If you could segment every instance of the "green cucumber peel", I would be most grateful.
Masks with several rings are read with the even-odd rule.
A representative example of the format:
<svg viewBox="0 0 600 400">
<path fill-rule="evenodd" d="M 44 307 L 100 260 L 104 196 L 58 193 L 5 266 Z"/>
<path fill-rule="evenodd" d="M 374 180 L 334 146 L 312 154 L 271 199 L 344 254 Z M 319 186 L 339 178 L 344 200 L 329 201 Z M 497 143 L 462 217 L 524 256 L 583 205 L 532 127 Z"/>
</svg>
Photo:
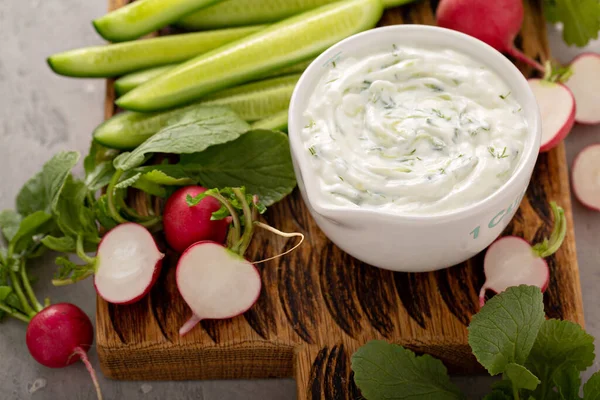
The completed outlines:
<svg viewBox="0 0 600 400">
<path fill-rule="evenodd" d="M 259 31 L 264 27 L 254 26 L 252 27 L 233 28 L 214 31 L 162 36 L 154 38 L 114 44 L 76 49 L 55 54 L 49 57 L 47 61 L 52 70 L 57 74 L 74 77 L 114 77 L 144 69 L 182 62 Z"/>
<path fill-rule="evenodd" d="M 349 36 L 376 26 L 383 12 L 383 8 L 379 0 L 348 0 L 327 5 L 290 18 L 270 26 L 259 32 L 224 46 L 188 61 L 168 72 L 144 84 L 117 100 L 117 105 L 128 110 L 148 112 L 171 108 L 194 101 L 210 93 L 246 82 L 261 75 L 315 56 L 335 43 Z"/>
<path fill-rule="evenodd" d="M 116 42 L 132 40 L 154 31 L 170 24 L 201 8 L 209 6 L 216 3 L 221 0 L 175 0 L 171 1 L 153 0 L 139 0 L 115 10 L 93 21 L 93 25 L 97 32 L 106 40 Z"/>
</svg>

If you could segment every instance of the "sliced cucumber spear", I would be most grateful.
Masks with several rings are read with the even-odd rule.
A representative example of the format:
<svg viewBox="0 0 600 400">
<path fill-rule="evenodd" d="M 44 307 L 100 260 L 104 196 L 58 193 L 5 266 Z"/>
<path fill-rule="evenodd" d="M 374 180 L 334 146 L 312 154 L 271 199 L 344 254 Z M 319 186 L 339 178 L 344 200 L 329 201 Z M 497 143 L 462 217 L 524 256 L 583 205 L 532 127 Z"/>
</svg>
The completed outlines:
<svg viewBox="0 0 600 400">
<path fill-rule="evenodd" d="M 284 110 L 288 108 L 292 93 L 300 75 L 292 75 L 251 83 L 246 85 L 216 93 L 203 99 L 199 103 L 168 111 L 153 113 L 123 112 L 112 117 L 97 127 L 93 134 L 94 140 L 106 147 L 127 150 L 135 148 L 167 125 L 169 121 L 181 114 L 186 113 L 190 108 L 208 105 L 222 105 L 230 107 L 243 119 L 250 121 L 260 120 Z"/>
<path fill-rule="evenodd" d="M 118 96 L 121 96 L 148 81 L 164 73 L 173 69 L 177 64 L 172 65 L 168 65 L 156 67 L 135 72 L 123 76 L 115 81 L 114 84 L 115 91 Z"/>
<path fill-rule="evenodd" d="M 117 105 L 128 110 L 148 112 L 171 108 L 191 102 L 207 94 L 251 80 L 261 75 L 292 64 L 316 55 L 335 43 L 353 34 L 374 27 L 382 15 L 383 10 L 380 0 L 348 0 L 327 5 L 282 21 L 245 38 L 228 44 L 190 60 L 170 71 L 138 87 L 116 101 Z"/>
<path fill-rule="evenodd" d="M 131 42 L 105 45 L 72 50 L 50 56 L 47 61 L 54 72 L 63 75 L 77 77 L 113 77 L 151 67 L 182 62 L 196 56 L 257 32 L 266 26 L 254 26 L 252 27 L 234 28 L 204 32 L 173 35 L 135 41 Z"/>
<path fill-rule="evenodd" d="M 257 129 L 276 130 L 283 131 L 287 131 L 288 123 L 288 108 L 273 115 L 261 120 L 255 122 L 251 125 L 251 129 L 255 130 Z"/>
<path fill-rule="evenodd" d="M 172 23 L 197 10 L 214 4 L 222 0 L 138 0 L 93 21 L 93 24 L 97 32 L 104 38 L 109 41 L 118 42 L 132 40 L 154 31 Z"/>
<path fill-rule="evenodd" d="M 192 13 L 175 24 L 189 30 L 202 30 L 276 22 L 283 19 L 339 0 L 226 0 Z M 409 3 L 415 0 L 383 0 L 382 2 L 385 8 L 395 7 Z"/>
<path fill-rule="evenodd" d="M 119 97 L 148 81 L 174 68 L 176 65 L 169 65 L 149 69 L 129 74 L 117 79 L 114 84 L 115 90 Z M 260 79 L 264 79 L 292 74 L 302 73 L 313 60 L 312 58 L 309 60 L 300 62 L 289 67 L 282 68 L 260 77 Z"/>
</svg>

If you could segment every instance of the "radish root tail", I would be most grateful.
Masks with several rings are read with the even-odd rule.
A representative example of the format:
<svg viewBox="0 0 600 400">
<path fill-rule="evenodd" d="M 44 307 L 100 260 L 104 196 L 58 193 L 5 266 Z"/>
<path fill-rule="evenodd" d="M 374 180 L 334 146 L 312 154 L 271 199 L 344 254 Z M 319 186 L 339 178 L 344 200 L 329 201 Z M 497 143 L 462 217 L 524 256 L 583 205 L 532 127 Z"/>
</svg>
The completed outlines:
<svg viewBox="0 0 600 400">
<path fill-rule="evenodd" d="M 74 354 L 78 355 L 88 371 L 93 382 L 94 386 L 96 390 L 98 400 L 102 400 L 103 399 L 100 387 L 98 381 L 97 376 L 93 367 L 89 360 L 86 352 L 81 348 L 79 347 L 75 349 Z"/>
<path fill-rule="evenodd" d="M 487 289 L 488 288 L 484 285 L 481 289 L 479 295 L 479 304 L 480 308 L 484 306 L 485 304 L 485 297 Z"/>
<path fill-rule="evenodd" d="M 546 70 L 543 65 L 529 57 L 515 47 L 511 46 L 506 49 L 506 53 L 508 54 L 517 60 L 522 62 L 537 70 L 543 74 L 545 74 Z"/>
<path fill-rule="evenodd" d="M 202 319 L 195 315 L 191 315 L 193 316 L 187 321 L 184 324 L 180 329 L 179 332 L 180 336 L 183 336 L 190 332 L 201 320 Z"/>
<path fill-rule="evenodd" d="M 299 247 L 303 242 L 305 238 L 303 234 L 297 232 L 289 233 L 283 232 L 266 224 L 256 221 L 253 223 L 257 226 L 270 232 L 285 238 L 299 237 L 300 240 L 295 246 L 281 254 L 258 261 L 252 263 L 254 264 L 258 264 L 262 263 L 282 257 L 290 253 Z"/>
</svg>

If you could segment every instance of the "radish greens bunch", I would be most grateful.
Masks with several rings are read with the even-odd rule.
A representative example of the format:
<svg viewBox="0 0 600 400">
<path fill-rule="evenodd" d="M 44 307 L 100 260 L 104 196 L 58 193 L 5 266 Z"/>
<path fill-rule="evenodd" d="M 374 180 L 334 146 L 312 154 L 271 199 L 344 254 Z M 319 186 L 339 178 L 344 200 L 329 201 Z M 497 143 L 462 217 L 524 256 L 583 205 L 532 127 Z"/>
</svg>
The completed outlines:
<svg viewBox="0 0 600 400">
<path fill-rule="evenodd" d="M 491 393 L 484 400 L 578 400 L 581 384 L 580 374 L 594 363 L 594 338 L 575 323 L 545 318 L 542 293 L 538 287 L 521 285 L 512 287 L 489 300 L 473 318 L 469 327 L 469 343 L 473 353 L 482 366 L 492 375 L 501 375 L 503 379 L 493 385 Z M 451 381 L 442 362 L 428 355 L 417 356 L 411 351 L 400 346 L 382 341 L 371 341 L 357 351 L 351 359 L 355 382 L 367 400 L 412 398 L 446 400 L 465 399 L 465 397 Z M 583 387 L 584 400 L 600 400 L 600 372 L 596 372 Z"/>
</svg>

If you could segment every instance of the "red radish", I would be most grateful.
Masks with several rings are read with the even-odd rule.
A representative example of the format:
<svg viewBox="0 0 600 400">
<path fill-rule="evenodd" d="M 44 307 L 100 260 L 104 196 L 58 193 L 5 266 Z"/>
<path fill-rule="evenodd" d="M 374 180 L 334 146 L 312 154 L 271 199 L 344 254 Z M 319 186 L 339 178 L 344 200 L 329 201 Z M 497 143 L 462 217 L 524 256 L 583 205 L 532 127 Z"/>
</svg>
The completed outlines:
<svg viewBox="0 0 600 400">
<path fill-rule="evenodd" d="M 577 102 L 577 109 L 575 117 L 576 122 L 584 124 L 596 124 L 600 123 L 600 79 L 597 78 L 600 74 L 600 54 L 590 53 L 584 53 L 575 58 L 571 63 L 570 67 L 572 74 L 565 83 L 572 92 L 574 97 Z"/>
<path fill-rule="evenodd" d="M 566 234 L 566 219 L 563 210 L 552 201 L 551 205 L 554 216 L 555 226 L 550 238 L 532 247 L 529 243 L 520 237 L 508 236 L 500 238 L 489 247 L 484 258 L 484 271 L 486 280 L 480 292 L 479 298 L 481 307 L 485 302 L 485 295 L 487 290 L 491 290 L 497 293 L 501 293 L 509 287 L 524 284 L 540 287 L 542 291 L 546 291 L 549 281 L 549 267 L 544 258 L 554 254 L 560 247 Z"/>
<path fill-rule="evenodd" d="M 184 335 L 192 329 L 201 319 L 220 319 L 231 318 L 241 314 L 251 308 L 258 298 L 261 290 L 261 280 L 260 275 L 254 265 L 239 255 L 229 250 L 220 244 L 212 242 L 201 242 L 193 245 L 186 250 L 178 262 L 176 274 L 177 285 L 180 293 L 193 312 L 193 317 L 180 329 L 180 334 Z"/>
<path fill-rule="evenodd" d="M 256 196 L 246 195 L 244 187 L 205 190 L 195 197 L 187 197 L 186 202 L 190 208 L 201 203 L 209 196 L 217 200 L 223 205 L 231 219 L 231 226 L 227 239 L 227 247 L 212 241 L 201 241 L 190 246 L 180 257 L 176 272 L 176 281 L 180 293 L 192 311 L 192 317 L 180 328 L 180 335 L 184 335 L 190 331 L 203 319 L 223 319 L 235 317 L 250 309 L 259 297 L 262 285 L 260 274 L 254 265 L 286 254 L 298 247 L 305 237 L 299 233 L 284 233 L 258 221 L 258 214 L 266 209 L 258 201 Z M 255 226 L 259 227 L 284 237 L 300 237 L 301 241 L 294 247 L 278 256 L 252 263 L 244 259 L 243 256 L 252 239 Z M 223 213 L 219 212 L 214 218 L 224 218 Z"/>
<path fill-rule="evenodd" d="M 570 90 L 564 85 L 539 79 L 529 79 L 528 82 L 535 96 L 540 109 L 542 124 L 542 138 L 540 150 L 542 152 L 548 151 L 557 146 L 570 132 L 575 122 L 576 106 L 575 100 Z"/>
<path fill-rule="evenodd" d="M 516 59 L 529 65 L 543 73 L 545 69 L 542 65 L 524 54 L 515 47 L 513 42 L 522 25 L 524 13 L 522 0 L 441 0 L 436 12 L 438 26 L 459 31 L 479 39 L 500 51 L 508 54 Z"/>
<path fill-rule="evenodd" d="M 208 196 L 203 199 L 199 204 L 190 207 L 186 201 L 187 196 L 195 197 L 208 189 L 198 186 L 188 186 L 180 189 L 170 196 L 165 206 L 163 216 L 164 230 L 167 242 L 176 251 L 181 253 L 187 248 L 194 243 L 207 240 L 223 243 L 225 240 L 229 223 L 229 220 L 211 220 L 212 213 L 222 208 L 220 202 L 215 198 Z"/>
<path fill-rule="evenodd" d="M 576 157 L 572 169 L 572 180 L 573 190 L 576 197 L 583 205 L 593 210 L 600 211 L 600 143 L 588 146 L 581 151 Z"/>
<path fill-rule="evenodd" d="M 150 232 L 143 226 L 133 223 L 127 223 L 116 226 L 104 236 L 98 248 L 97 257 L 95 264 L 96 269 L 94 283 L 98 294 L 105 300 L 114 304 L 130 304 L 136 302 L 146 295 L 154 284 L 160 272 L 164 255 L 159 250 Z"/>
<path fill-rule="evenodd" d="M 60 368 L 68 366 L 80 360 L 85 364 L 91 376 L 97 391 L 98 400 L 102 398 L 96 375 L 87 357 L 87 353 L 93 342 L 93 326 L 87 315 L 80 309 L 74 305 L 67 303 L 61 303 L 46 307 L 35 315 L 29 323 L 26 334 L 26 343 L 30 353 L 37 362 L 49 368 Z"/>
</svg>

